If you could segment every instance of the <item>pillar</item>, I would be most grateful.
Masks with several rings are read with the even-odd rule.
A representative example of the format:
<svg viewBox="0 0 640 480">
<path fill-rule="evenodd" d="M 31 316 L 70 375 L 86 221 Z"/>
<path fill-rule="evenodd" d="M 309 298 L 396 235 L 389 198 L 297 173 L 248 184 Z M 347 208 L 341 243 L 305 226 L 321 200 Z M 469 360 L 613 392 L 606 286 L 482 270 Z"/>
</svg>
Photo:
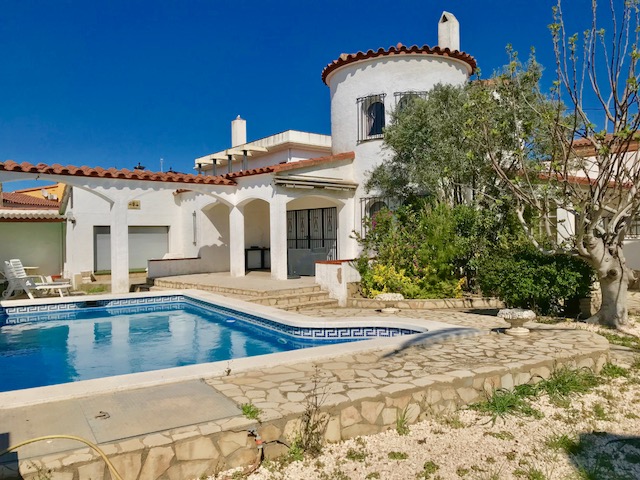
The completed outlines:
<svg viewBox="0 0 640 480">
<path fill-rule="evenodd" d="M 118 200 L 111 205 L 110 241 L 111 253 L 111 288 L 113 293 L 129 293 L 129 259 L 128 236 L 128 202 L 125 200 Z"/>
<path fill-rule="evenodd" d="M 271 277 L 276 280 L 287 280 L 287 236 L 286 213 L 286 199 L 277 195 L 270 201 L 270 249 L 271 271 Z"/>
<path fill-rule="evenodd" d="M 238 277 L 245 275 L 245 237 L 244 233 L 245 225 L 243 207 L 235 206 L 230 209 L 229 225 L 230 233 L 230 244 L 229 248 L 230 254 L 230 272 L 231 276 Z"/>
</svg>

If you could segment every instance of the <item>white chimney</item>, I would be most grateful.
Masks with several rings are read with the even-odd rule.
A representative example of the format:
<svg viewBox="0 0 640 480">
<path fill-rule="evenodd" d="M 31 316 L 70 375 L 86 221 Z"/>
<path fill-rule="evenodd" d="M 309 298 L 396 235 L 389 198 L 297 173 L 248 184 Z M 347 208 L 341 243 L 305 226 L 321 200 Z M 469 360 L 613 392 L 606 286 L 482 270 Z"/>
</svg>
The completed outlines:
<svg viewBox="0 0 640 480">
<path fill-rule="evenodd" d="M 232 148 L 237 146 L 242 145 L 247 143 L 246 138 L 246 120 L 242 119 L 239 114 L 236 119 L 232 121 L 231 130 L 231 137 Z"/>
<path fill-rule="evenodd" d="M 438 26 L 438 46 L 441 48 L 448 48 L 451 50 L 460 50 L 460 30 L 459 23 L 454 15 L 443 10 Z"/>
</svg>

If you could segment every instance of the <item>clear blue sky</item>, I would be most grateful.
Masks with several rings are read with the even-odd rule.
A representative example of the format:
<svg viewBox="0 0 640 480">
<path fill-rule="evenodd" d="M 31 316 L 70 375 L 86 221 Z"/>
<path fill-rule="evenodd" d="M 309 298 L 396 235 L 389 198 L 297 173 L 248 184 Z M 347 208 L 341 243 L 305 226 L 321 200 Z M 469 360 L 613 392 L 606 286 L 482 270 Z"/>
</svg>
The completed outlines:
<svg viewBox="0 0 640 480">
<path fill-rule="evenodd" d="M 402 44 L 437 45 L 437 22 L 443 9 L 455 14 L 461 25 L 461 49 L 475 56 L 485 77 L 506 62 L 505 45 L 510 42 L 525 58 L 530 46 L 535 46 L 539 61 L 548 67 L 548 82 L 553 70 L 552 42 L 547 28 L 555 0 L 410 1 L 198 0 L 117 0 L 103 1 L 55 0 L 0 0 L 0 161 L 8 160 L 124 168 L 131 168 L 139 162 L 152 170 L 159 170 L 162 156 L 165 169 L 192 172 L 194 158 L 229 147 L 231 120 L 239 114 L 246 119 L 249 141 L 289 129 L 330 134 L 329 90 L 320 79 L 322 68 L 341 54 Z M 567 0 L 564 6 L 569 27 L 582 32 L 590 20 L 589 0 Z"/>
</svg>

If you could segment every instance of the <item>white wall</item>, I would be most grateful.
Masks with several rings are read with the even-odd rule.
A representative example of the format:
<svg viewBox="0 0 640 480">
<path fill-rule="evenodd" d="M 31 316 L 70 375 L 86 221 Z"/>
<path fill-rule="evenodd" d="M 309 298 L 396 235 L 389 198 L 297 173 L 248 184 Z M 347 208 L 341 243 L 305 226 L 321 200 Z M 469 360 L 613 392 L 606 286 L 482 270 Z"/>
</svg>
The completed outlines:
<svg viewBox="0 0 640 480">
<path fill-rule="evenodd" d="M 347 305 L 348 293 L 348 284 L 360 281 L 360 276 L 356 269 L 351 266 L 350 262 L 331 263 L 325 262 L 319 262 L 315 264 L 316 278 L 316 283 L 329 292 L 329 297 L 338 300 L 340 306 L 344 307 Z"/>
<path fill-rule="evenodd" d="M 175 247 L 181 245 L 184 227 L 180 228 L 181 209 L 177 204 L 171 190 L 142 190 L 136 185 L 130 185 L 134 188 L 123 187 L 115 188 L 94 187 L 96 194 L 77 187 L 73 187 L 73 198 L 68 207 L 67 214 L 73 216 L 75 224 L 69 223 L 68 227 L 67 250 L 67 257 L 65 273 L 70 278 L 83 271 L 94 271 L 94 226 L 110 226 L 111 220 L 111 206 L 109 201 L 98 195 L 103 195 L 112 200 L 119 199 L 123 201 L 137 200 L 140 204 L 140 210 L 127 209 L 127 222 L 129 226 L 169 226 L 169 251 L 173 251 Z M 125 185 L 134 183 L 129 181 Z M 154 184 L 149 185 L 152 189 Z"/>
<path fill-rule="evenodd" d="M 414 54 L 385 56 L 348 64 L 332 72 L 326 80 L 330 88 L 331 108 L 332 149 L 334 154 L 355 150 L 356 155 L 353 164 L 352 180 L 359 184 L 356 194 L 355 204 L 358 208 L 354 213 L 354 224 L 352 230 L 360 231 L 361 221 L 359 207 L 359 198 L 371 195 L 364 190 L 364 184 L 370 171 L 390 157 L 390 152 L 382 149 L 383 139 L 375 139 L 358 142 L 358 118 L 362 113 L 358 111 L 357 98 L 385 93 L 385 125 L 389 125 L 391 118 L 391 112 L 396 108 L 394 92 L 428 91 L 438 84 L 462 85 L 467 82 L 469 74 L 469 66 L 462 61 L 438 55 L 426 55 Z M 358 247 L 352 238 L 349 242 L 349 248 L 354 254 Z"/>
<path fill-rule="evenodd" d="M 640 239 L 628 239 L 624 241 L 623 250 L 626 261 L 628 267 L 635 270 L 640 270 Z"/>
<path fill-rule="evenodd" d="M 202 212 L 201 232 L 199 236 L 199 242 L 197 255 L 201 257 L 205 266 L 209 272 L 222 272 L 229 271 L 230 264 L 229 259 L 229 243 L 230 239 L 229 224 L 229 209 L 226 205 L 219 203 L 214 203 L 203 208 Z"/>
<path fill-rule="evenodd" d="M 258 200 L 254 200 L 245 205 L 244 209 L 245 231 L 245 249 L 252 246 L 265 247 L 270 247 L 270 218 L 269 205 L 266 201 Z"/>
</svg>

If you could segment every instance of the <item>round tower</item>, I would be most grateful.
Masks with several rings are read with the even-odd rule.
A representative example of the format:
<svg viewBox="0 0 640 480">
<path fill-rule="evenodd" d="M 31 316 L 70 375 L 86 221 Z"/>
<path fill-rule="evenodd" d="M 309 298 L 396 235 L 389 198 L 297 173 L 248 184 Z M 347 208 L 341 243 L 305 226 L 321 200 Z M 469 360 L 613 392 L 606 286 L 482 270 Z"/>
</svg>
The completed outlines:
<svg viewBox="0 0 640 480">
<path fill-rule="evenodd" d="M 438 46 L 405 46 L 401 44 L 385 49 L 371 50 L 354 54 L 343 54 L 336 60 L 326 66 L 322 73 L 322 80 L 330 87 L 332 148 L 334 154 L 355 150 L 354 171 L 355 179 L 360 185 L 358 196 L 362 196 L 362 185 L 366 177 L 366 172 L 384 160 L 385 152 L 381 150 L 384 127 L 389 123 L 393 111 L 417 96 L 423 96 L 438 83 L 457 85 L 464 84 L 476 68 L 476 61 L 472 56 L 459 50 L 459 23 L 452 14 L 443 11 L 438 24 Z"/>
</svg>

